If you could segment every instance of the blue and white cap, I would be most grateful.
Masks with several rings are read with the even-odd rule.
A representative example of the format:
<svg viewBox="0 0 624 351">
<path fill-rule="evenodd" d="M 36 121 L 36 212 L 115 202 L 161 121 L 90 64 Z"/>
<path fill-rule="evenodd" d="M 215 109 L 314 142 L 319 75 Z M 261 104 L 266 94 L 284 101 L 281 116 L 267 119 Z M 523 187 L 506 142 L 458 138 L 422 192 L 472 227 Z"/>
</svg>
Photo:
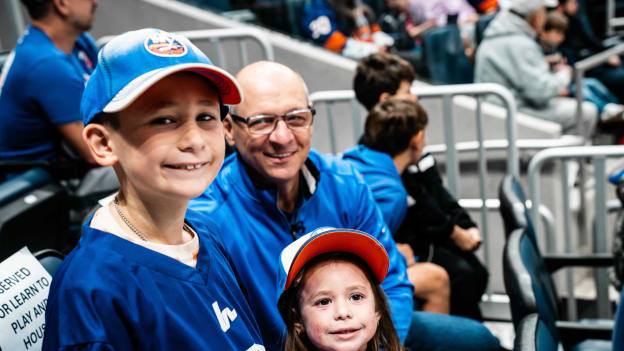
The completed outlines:
<svg viewBox="0 0 624 351">
<path fill-rule="evenodd" d="M 114 113 L 126 108 L 148 89 L 162 79 L 174 73 L 188 71 L 200 74 L 212 82 L 219 92 L 222 104 L 236 105 L 242 101 L 242 92 L 236 80 L 226 71 L 213 65 L 209 58 L 186 38 L 154 28 L 148 28 L 124 33 L 114 38 L 101 49 L 99 53 L 97 66 L 87 83 L 81 102 L 81 112 L 84 124 L 88 124 L 94 116 L 101 112 Z"/>
</svg>

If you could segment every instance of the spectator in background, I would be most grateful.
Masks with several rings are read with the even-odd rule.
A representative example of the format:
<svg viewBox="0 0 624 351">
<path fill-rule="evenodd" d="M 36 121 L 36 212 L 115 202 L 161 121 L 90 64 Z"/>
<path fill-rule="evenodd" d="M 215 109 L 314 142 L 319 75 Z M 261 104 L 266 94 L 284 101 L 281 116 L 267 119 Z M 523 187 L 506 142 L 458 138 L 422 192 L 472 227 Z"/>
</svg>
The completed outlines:
<svg viewBox="0 0 624 351">
<path fill-rule="evenodd" d="M 383 32 L 375 22 L 375 15 L 369 7 L 357 0 L 312 0 L 304 6 L 302 24 L 304 33 L 316 42 L 321 44 L 327 49 L 351 58 L 358 59 L 379 51 L 385 51 L 395 42 L 390 36 Z"/>
<path fill-rule="evenodd" d="M 486 14 L 496 12 L 498 9 L 498 1 L 496 0 L 468 0 L 469 3 L 481 14 Z"/>
<path fill-rule="evenodd" d="M 598 53 L 604 51 L 608 48 L 594 33 L 586 15 L 580 12 L 579 3 L 575 0 L 559 0 L 559 5 L 556 10 L 567 16 L 569 20 L 569 26 L 566 32 L 566 38 L 562 45 L 562 50 L 566 57 L 569 64 L 574 65 L 576 62 Z M 616 96 L 620 101 L 624 101 L 624 67 L 619 56 L 611 56 L 606 63 L 588 71 L 587 76 L 594 77 L 598 79 L 606 85 Z"/>
<path fill-rule="evenodd" d="M 436 26 L 443 26 L 452 22 L 461 25 L 465 23 L 476 22 L 478 16 L 474 8 L 465 0 L 439 0 L 435 1 L 425 0 L 409 0 L 409 10 L 417 23 L 424 23 L 427 21 L 434 21 Z"/>
<path fill-rule="evenodd" d="M 393 235 L 398 231 L 405 218 L 407 211 L 407 193 L 401 181 L 401 175 L 408 165 L 418 162 L 424 143 L 424 129 L 427 123 L 427 114 L 415 101 L 393 98 L 393 105 L 378 103 L 368 115 L 362 144 L 344 151 L 343 159 L 351 162 L 362 175 L 370 189 Z M 423 301 L 422 310 L 430 312 L 449 313 L 450 284 L 448 275 L 442 267 L 429 262 L 421 262 L 414 254 L 409 244 L 397 243 L 398 250 L 406 257 L 408 277 L 414 285 L 414 296 Z M 383 128 L 387 129 L 382 142 L 387 142 L 387 147 L 374 149 L 370 146 L 379 135 Z M 396 124 L 392 125 L 387 121 L 393 118 Z"/>
<path fill-rule="evenodd" d="M 557 11 L 552 11 L 548 13 L 543 31 L 539 35 L 539 40 L 547 61 L 552 69 L 567 62 L 559 49 L 561 44 L 565 38 L 565 33 L 568 26 L 568 20 L 566 16 Z M 582 82 L 582 93 L 584 100 L 593 103 L 597 106 L 601 122 L 619 120 L 621 120 L 624 112 L 624 106 L 620 105 L 617 99 L 605 85 L 596 78 L 584 78 Z M 571 84 L 569 89 L 570 91 L 569 97 L 574 97 L 575 84 Z"/>
<path fill-rule="evenodd" d="M 475 81 L 499 83 L 512 91 L 517 102 L 519 110 L 543 119 L 559 123 L 565 132 L 575 131 L 577 127 L 575 114 L 577 106 L 575 99 L 567 97 L 569 93 L 568 87 L 572 77 L 572 68 L 564 63 L 555 66 L 552 73 L 537 40 L 537 36 L 543 29 L 547 15 L 543 0 L 508 0 L 509 7 L 501 11 L 492 21 L 485 31 L 483 40 L 477 50 L 475 68 Z M 582 104 L 583 128 L 587 136 L 593 132 L 598 117 L 596 106 L 588 102 Z"/>
<path fill-rule="evenodd" d="M 67 152 L 62 152 L 62 144 L 66 142 L 86 161 L 91 163 L 95 162 L 81 136 L 83 128 L 79 107 L 84 85 L 97 64 L 97 48 L 92 38 L 86 32 L 91 28 L 98 0 L 70 1 L 36 0 L 22 0 L 32 19 L 32 23 L 21 38 L 5 64 L 0 77 L 0 160 L 45 160 L 56 161 L 67 156 Z"/>
<path fill-rule="evenodd" d="M 412 265 L 407 272 L 415 286 L 416 295 L 420 289 L 430 290 L 431 286 L 417 286 L 427 283 L 428 279 L 439 279 L 437 269 L 441 265 L 449 275 L 451 286 L 450 313 L 481 320 L 481 313 L 478 305 L 487 285 L 489 273 L 472 252 L 479 247 L 481 240 L 480 233 L 466 212 L 444 188 L 432 155 L 422 155 L 425 139 L 425 128 L 417 126 L 427 123 L 426 113 L 420 106 L 399 108 L 392 104 L 385 106 L 389 111 L 378 111 L 371 117 L 367 118 L 365 135 L 361 139 L 359 146 L 344 153 L 344 157 L 355 164 L 369 185 L 396 240 L 400 243 L 408 243 L 410 249 L 406 250 L 403 244 L 397 244 L 410 263 L 416 255 L 421 260 L 429 260 L 433 263 L 426 266 Z M 415 102 L 416 97 L 409 92 L 414 74 L 408 63 L 393 55 L 381 53 L 364 58 L 359 62 L 353 84 L 358 101 L 370 111 L 379 103 L 391 98 Z M 408 209 L 407 194 L 416 200 Z"/>
</svg>

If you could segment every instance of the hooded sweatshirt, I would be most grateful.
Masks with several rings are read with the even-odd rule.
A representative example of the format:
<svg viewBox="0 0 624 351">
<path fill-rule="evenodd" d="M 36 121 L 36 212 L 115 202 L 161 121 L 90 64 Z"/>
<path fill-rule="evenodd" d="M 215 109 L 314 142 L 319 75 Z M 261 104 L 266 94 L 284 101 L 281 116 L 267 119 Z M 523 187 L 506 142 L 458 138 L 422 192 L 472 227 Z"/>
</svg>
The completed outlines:
<svg viewBox="0 0 624 351">
<path fill-rule="evenodd" d="M 536 33 L 524 19 L 518 15 L 505 10 L 499 13 L 485 31 L 484 38 L 477 51 L 475 70 L 475 82 L 489 82 L 501 84 L 511 90 L 520 108 L 529 108 L 531 114 L 542 117 L 553 113 L 557 95 L 570 84 L 571 74 L 567 71 L 551 72 L 540 47 L 536 40 Z"/>
</svg>

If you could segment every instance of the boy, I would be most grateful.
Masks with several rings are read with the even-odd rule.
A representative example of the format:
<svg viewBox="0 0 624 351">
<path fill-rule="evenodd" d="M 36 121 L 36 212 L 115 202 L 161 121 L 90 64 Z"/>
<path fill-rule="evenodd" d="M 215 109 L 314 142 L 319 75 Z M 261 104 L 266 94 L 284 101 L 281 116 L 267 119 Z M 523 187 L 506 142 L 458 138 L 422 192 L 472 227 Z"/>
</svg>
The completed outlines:
<svg viewBox="0 0 624 351">
<path fill-rule="evenodd" d="M 443 186 L 432 155 L 422 155 L 425 139 L 426 112 L 419 106 L 399 113 L 396 123 L 405 125 L 383 128 L 385 118 L 380 118 L 375 122 L 367 122 L 365 135 L 361 141 L 369 151 L 364 150 L 359 146 L 345 153 L 345 158 L 352 160 L 369 185 L 397 242 L 409 243 L 414 252 L 407 252 L 408 262 L 414 254 L 444 268 L 450 279 L 450 313 L 481 320 L 481 315 L 478 305 L 487 285 L 488 272 L 473 253 L 481 244 L 481 237 L 475 224 Z M 360 61 L 357 67 L 353 85 L 358 101 L 370 111 L 374 105 L 392 98 L 416 102 L 416 97 L 409 91 L 415 75 L 408 63 L 391 54 L 374 54 Z M 382 158 L 392 159 L 384 169 L 371 161 L 373 154 Z M 423 278 L 421 272 L 409 274 L 412 279 L 422 278 L 422 282 L 413 284 L 421 286 L 432 280 Z M 390 188 L 389 183 L 396 192 L 389 198 L 380 185 L 385 185 L 386 190 Z M 407 210 L 407 193 L 417 201 Z M 389 117 L 396 107 L 391 103 L 383 114 Z M 383 172 L 397 173 L 377 178 Z M 388 145 L 394 145 L 392 150 L 388 150 Z M 397 179 L 402 176 L 402 185 Z"/>
<path fill-rule="evenodd" d="M 553 71 L 559 70 L 557 66 L 566 65 L 566 59 L 561 55 L 560 46 L 565 41 L 565 35 L 569 22 L 566 16 L 558 11 L 551 11 L 547 16 L 543 31 L 539 35 L 539 40 L 547 62 L 549 63 Z M 582 93 L 584 100 L 596 104 L 601 122 L 621 120 L 624 110 L 624 106 L 618 104 L 618 100 L 604 84 L 599 79 L 586 77 L 582 80 Z M 574 85 L 570 84 L 569 96 L 574 97 Z"/>
<path fill-rule="evenodd" d="M 119 193 L 109 200 L 85 223 L 80 243 L 65 259 L 52 283 L 46 313 L 46 330 L 43 349 L 114 349 L 119 350 L 142 349 L 226 349 L 263 350 L 257 326 L 226 256 L 207 228 L 211 228 L 209 217 L 195 222 L 184 219 L 189 199 L 200 195 L 212 181 L 220 169 L 224 154 L 224 136 L 221 121 L 228 111 L 224 104 L 238 104 L 242 98 L 237 82 L 226 72 L 214 66 L 205 55 L 185 38 L 155 29 L 144 29 L 119 35 L 99 52 L 99 64 L 87 84 L 81 103 L 81 112 L 85 126 L 83 136 L 98 164 L 113 166 L 121 185 Z"/>
</svg>

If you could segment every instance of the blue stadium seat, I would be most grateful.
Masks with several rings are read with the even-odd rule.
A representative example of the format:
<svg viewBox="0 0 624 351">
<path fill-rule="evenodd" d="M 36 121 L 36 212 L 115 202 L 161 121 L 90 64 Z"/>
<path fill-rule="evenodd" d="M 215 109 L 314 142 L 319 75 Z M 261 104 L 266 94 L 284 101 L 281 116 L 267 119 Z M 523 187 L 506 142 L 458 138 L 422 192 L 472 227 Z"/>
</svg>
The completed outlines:
<svg viewBox="0 0 624 351">
<path fill-rule="evenodd" d="M 516 178 L 511 175 L 505 175 L 499 187 L 500 212 L 502 217 L 505 230 L 505 236 L 508 237 L 515 229 L 522 228 L 526 228 L 529 230 L 529 234 L 535 239 L 535 231 L 532 223 L 529 217 L 529 213 L 526 204 L 526 198 L 522 187 Z"/>
<path fill-rule="evenodd" d="M 503 262 L 505 287 L 510 299 L 512 317 L 516 330 L 520 330 L 522 319 L 533 313 L 538 313 L 540 322 L 546 328 L 542 332 L 550 335 L 557 346 L 560 342 L 566 350 L 601 350 L 605 347 L 610 347 L 611 331 L 613 327 L 612 321 L 590 323 L 586 322 L 578 322 L 560 321 L 557 295 L 552 282 L 551 274 L 558 269 L 567 266 L 608 266 L 612 261 L 579 256 L 562 258 L 562 262 L 557 260 L 545 261 L 534 242 L 529 236 L 525 228 L 519 228 L 512 232 L 507 241 L 504 249 Z"/>
<path fill-rule="evenodd" d="M 39 168 L 34 168 L 0 184 L 0 261 L 7 257 L 24 246 L 28 246 L 31 251 L 35 251 L 50 248 L 60 250 L 64 249 L 68 229 L 69 213 L 67 192 L 51 178 L 47 172 Z"/>
<path fill-rule="evenodd" d="M 56 250 L 52 249 L 44 249 L 33 254 L 50 275 L 53 277 L 58 269 L 63 260 L 65 256 L 60 252 Z"/>
<path fill-rule="evenodd" d="M 543 321 L 539 319 L 537 312 L 526 316 L 521 320 L 516 331 L 516 335 L 514 343 L 514 351 L 558 351 L 557 343 L 554 337 Z"/>
</svg>

